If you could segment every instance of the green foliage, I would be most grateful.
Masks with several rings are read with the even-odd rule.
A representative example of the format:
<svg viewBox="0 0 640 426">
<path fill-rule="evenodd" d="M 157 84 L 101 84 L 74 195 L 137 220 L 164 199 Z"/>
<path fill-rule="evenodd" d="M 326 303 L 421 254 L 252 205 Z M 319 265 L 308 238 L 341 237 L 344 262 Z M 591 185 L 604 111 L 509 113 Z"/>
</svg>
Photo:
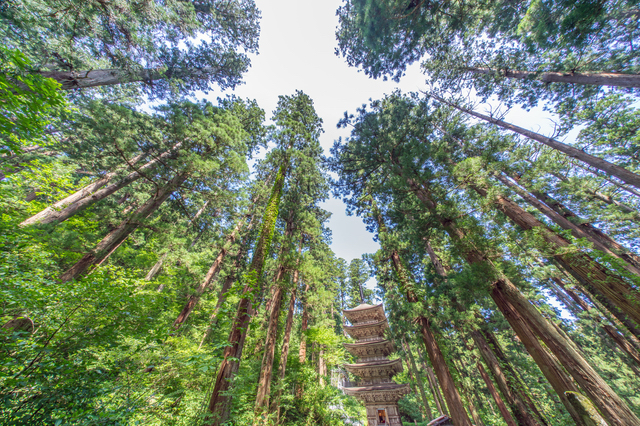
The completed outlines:
<svg viewBox="0 0 640 426">
<path fill-rule="evenodd" d="M 31 61 L 19 50 L 0 46 L 0 139 L 4 147 L 3 152 L 8 155 L 11 151 L 19 154 L 24 146 L 46 145 L 45 129 L 67 104 L 59 89 L 59 84 L 51 79 L 29 73 L 32 67 Z"/>
</svg>

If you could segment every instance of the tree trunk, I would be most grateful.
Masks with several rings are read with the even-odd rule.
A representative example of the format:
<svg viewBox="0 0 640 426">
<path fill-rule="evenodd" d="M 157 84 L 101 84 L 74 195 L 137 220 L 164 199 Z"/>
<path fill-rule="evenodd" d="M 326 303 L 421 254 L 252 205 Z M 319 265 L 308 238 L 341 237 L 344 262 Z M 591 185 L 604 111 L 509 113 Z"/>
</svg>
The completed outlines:
<svg viewBox="0 0 640 426">
<path fill-rule="evenodd" d="M 279 366 L 277 375 L 279 388 L 278 386 L 276 397 L 273 399 L 270 412 L 275 413 L 275 425 L 279 424 L 281 411 L 280 410 L 280 405 L 286 371 L 287 364 L 290 347 L 290 340 L 297 293 L 297 284 L 299 275 L 299 271 L 296 269 L 293 274 L 293 286 L 289 304 L 284 333 Z"/>
<path fill-rule="evenodd" d="M 453 422 L 457 426 L 471 426 L 471 424 L 465 410 L 460 397 L 457 391 L 452 377 L 450 373 L 443 355 L 437 344 L 428 320 L 424 315 L 418 318 L 425 347 L 431 363 L 435 369 L 435 373 L 442 388 Z"/>
<path fill-rule="evenodd" d="M 434 99 L 468 114 L 503 128 L 520 134 L 528 138 L 532 139 L 592 166 L 608 174 L 616 177 L 626 183 L 634 186 L 640 189 L 640 176 L 626 169 L 609 162 L 605 160 L 591 155 L 581 150 L 523 128 L 459 106 L 431 93 L 431 95 Z"/>
<path fill-rule="evenodd" d="M 129 217 L 100 241 L 94 250 L 87 254 L 68 270 L 60 277 L 60 282 L 66 282 L 76 278 L 85 273 L 90 266 L 100 262 L 115 248 L 134 231 L 137 229 L 141 222 L 153 214 L 164 202 L 186 179 L 188 174 L 184 172 L 175 176 L 168 184 L 161 188 Z"/>
<path fill-rule="evenodd" d="M 611 256 L 621 260 L 624 268 L 634 274 L 640 275 L 640 260 L 637 255 L 629 252 L 626 248 L 615 241 L 608 236 L 580 218 L 563 205 L 546 194 L 539 191 L 534 192 L 533 196 L 521 188 L 516 184 L 503 175 L 496 174 L 496 178 L 508 187 L 512 189 L 528 203 L 537 209 L 563 229 L 570 230 L 575 238 L 584 238 L 593 243 L 595 248 Z"/>
<path fill-rule="evenodd" d="M 438 383 L 433 370 L 429 365 L 425 365 L 425 369 L 427 372 L 427 378 L 428 378 L 432 394 L 436 403 L 437 409 L 440 414 L 448 414 L 448 411 L 440 389 L 439 383 Z"/>
<path fill-rule="evenodd" d="M 57 224 L 62 222 L 93 204 L 111 195 L 120 189 L 143 177 L 145 172 L 150 170 L 157 166 L 163 159 L 175 154 L 175 150 L 182 144 L 178 142 L 173 149 L 162 154 L 157 158 L 150 161 L 135 171 L 116 182 L 108 184 L 114 177 L 116 173 L 109 173 L 104 177 L 93 183 L 86 186 L 75 193 L 56 203 L 22 222 L 19 226 L 25 226 L 37 224 L 49 224 L 53 223 Z M 137 161 L 138 157 L 131 159 Z"/>
<path fill-rule="evenodd" d="M 612 197 L 602 193 L 585 187 L 582 187 L 579 189 L 592 198 L 589 201 L 596 199 L 601 201 L 608 205 L 612 205 L 616 207 L 620 211 L 624 213 L 632 215 L 634 221 L 640 221 L 640 212 L 633 208 L 627 205 L 616 200 Z M 570 182 L 568 178 L 557 173 L 550 173 L 562 183 L 567 184 Z"/>
<path fill-rule="evenodd" d="M 421 332 L 427 353 L 440 383 L 449 409 L 451 417 L 456 426 L 471 426 L 471 422 L 466 414 L 463 404 L 445 360 L 434 336 L 427 318 L 423 316 L 419 316 L 416 320 L 421 326 Z M 381 237 L 383 249 L 390 257 L 394 269 L 396 273 L 400 291 L 405 294 L 406 300 L 410 303 L 416 303 L 418 300 L 414 292 L 414 287 L 411 282 L 397 251 L 393 248 L 387 246 L 385 239 L 386 231 L 386 227 L 380 213 L 372 201 L 371 209 L 372 213 L 378 224 L 378 233 Z"/>
<path fill-rule="evenodd" d="M 529 395 L 529 391 L 528 387 L 518 372 L 509 360 L 498 341 L 491 331 L 482 328 L 478 330 L 481 334 L 484 341 L 491 350 L 491 354 L 498 360 L 498 364 L 506 374 L 507 380 L 507 385 L 516 398 L 526 405 L 526 408 L 534 420 L 545 426 L 549 424 Z M 516 410 L 516 419 L 518 420 L 520 416 L 517 413 L 522 411 L 521 407 Z"/>
<path fill-rule="evenodd" d="M 514 202 L 500 194 L 496 194 L 492 201 L 494 205 L 517 225 L 524 230 L 537 229 L 544 240 L 555 248 L 553 258 L 574 274 L 590 284 L 597 292 L 608 299 L 618 307 L 632 320 L 640 325 L 640 294 L 619 276 L 611 273 L 608 269 L 594 260 L 586 254 L 575 250 L 570 243 L 547 227 L 541 222 Z M 487 197 L 488 193 L 485 189 L 474 185 L 470 185 L 480 196 Z"/>
<path fill-rule="evenodd" d="M 409 358 L 409 370 L 413 373 L 419 392 L 421 398 L 423 403 L 424 409 L 425 420 L 429 421 L 434 419 L 433 412 L 428 402 L 422 379 L 417 368 L 415 360 L 410 347 L 403 337 L 403 343 L 407 354 Z"/>
<path fill-rule="evenodd" d="M 490 393 L 497 405 L 505 421 L 508 426 L 516 426 L 516 424 L 505 404 L 498 393 L 489 376 L 480 361 L 478 361 L 477 366 L 478 370 Z"/>
<path fill-rule="evenodd" d="M 306 299 L 306 294 L 308 293 L 310 286 L 308 282 L 306 283 L 304 291 L 302 301 L 301 330 L 300 338 L 299 355 L 299 360 L 300 364 L 305 364 L 307 357 L 307 343 L 305 334 L 308 328 L 309 316 L 308 311 L 308 307 Z M 303 397 L 303 388 L 301 383 L 298 383 L 296 387 L 296 392 L 295 397 L 299 399 Z"/>
<path fill-rule="evenodd" d="M 604 325 L 603 327 L 606 332 L 618 345 L 621 349 L 625 352 L 640 366 L 640 352 L 630 344 L 628 340 L 617 331 L 613 326 L 609 325 Z"/>
<path fill-rule="evenodd" d="M 545 344 L 556 356 L 581 387 L 588 396 L 612 425 L 640 425 L 640 421 L 627 405 L 608 385 L 586 361 L 571 341 L 563 337 L 537 310 L 509 280 L 501 279 L 496 282 L 492 292 L 494 300 L 501 298 L 508 301 L 512 307 L 518 310 Z"/>
<path fill-rule="evenodd" d="M 218 255 L 212 264 L 203 280 L 193 295 L 191 295 L 173 324 L 174 329 L 178 328 L 186 321 L 193 310 L 206 290 L 210 287 L 211 283 L 218 272 L 231 246 L 235 240 L 239 231 L 241 230 L 245 223 L 245 219 L 241 218 L 237 223 L 230 235 L 225 240 Z"/>
<path fill-rule="evenodd" d="M 218 321 L 218 313 L 226 300 L 228 292 L 239 274 L 238 273 L 239 269 L 244 257 L 244 253 L 242 247 L 236 256 L 232 269 L 226 277 L 218 293 L 216 305 L 209 321 L 209 325 L 206 330 L 200 343 L 199 349 L 207 342 L 213 330 L 216 326 Z"/>
<path fill-rule="evenodd" d="M 241 340 L 246 333 L 252 316 L 251 301 L 260 291 L 263 279 L 262 274 L 265 260 L 271 247 L 271 243 L 275 228 L 276 221 L 286 173 L 288 168 L 288 160 L 280 168 L 275 180 L 274 185 L 263 216 L 263 222 L 258 241 L 254 250 L 252 261 L 248 271 L 242 276 L 245 284 L 242 295 L 234 321 L 232 325 L 229 337 L 217 375 L 212 393 L 209 401 L 208 410 L 210 417 L 206 422 L 206 426 L 219 426 L 224 420 L 224 414 L 230 397 L 226 395 L 230 385 L 230 380 L 234 377 L 236 369 L 235 363 L 239 364 L 240 360 L 234 361 L 242 349 Z"/>
<path fill-rule="evenodd" d="M 571 71 L 567 72 L 543 72 L 523 71 L 503 69 L 494 69 L 482 67 L 464 67 L 463 70 L 470 73 L 486 75 L 492 75 L 509 78 L 518 79 L 535 80 L 550 83 L 554 82 L 561 83 L 604 86 L 615 87 L 627 87 L 631 88 L 640 87 L 640 75 L 636 74 L 632 74 L 599 72 L 583 72 L 583 73 Z"/>
<path fill-rule="evenodd" d="M 41 71 L 33 72 L 48 78 L 52 78 L 61 84 L 63 90 L 123 84 L 134 82 L 142 82 L 149 83 L 156 80 L 175 78 L 195 77 L 196 78 L 209 78 L 210 75 L 220 72 L 221 68 L 210 68 L 194 69 L 179 68 L 167 70 L 157 69 L 122 70 L 118 69 L 106 69 L 75 71 Z"/>
<path fill-rule="evenodd" d="M 471 332 L 471 336 L 483 359 L 486 363 L 497 385 L 514 415 L 519 426 L 537 426 L 541 424 L 530 414 L 527 408 L 527 404 L 521 399 L 521 395 L 525 393 L 524 389 L 521 389 L 522 383 L 514 383 L 515 377 L 510 380 L 503 370 L 498 360 L 491 347 L 485 339 L 478 329 Z M 533 405 L 527 395 L 527 402 Z M 536 408 L 535 414 L 539 415 Z"/>
</svg>

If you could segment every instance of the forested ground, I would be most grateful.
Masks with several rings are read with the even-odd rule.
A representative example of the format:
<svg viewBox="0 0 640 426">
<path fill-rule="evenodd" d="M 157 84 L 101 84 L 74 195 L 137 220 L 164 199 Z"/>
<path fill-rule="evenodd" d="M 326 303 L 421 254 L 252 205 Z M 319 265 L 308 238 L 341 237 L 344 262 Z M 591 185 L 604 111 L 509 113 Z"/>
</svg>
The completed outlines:
<svg viewBox="0 0 640 426">
<path fill-rule="evenodd" d="M 410 383 L 415 392 L 399 402 L 406 423 L 426 422 L 447 412 L 457 425 L 640 425 L 640 263 L 637 225 L 640 218 L 638 76 L 638 4 L 634 1 L 535 1 L 457 2 L 349 0 L 338 10 L 337 53 L 372 77 L 399 79 L 408 65 L 421 61 L 426 81 L 423 93 L 393 93 L 347 113 L 338 125 L 351 128 L 351 137 L 336 142 L 330 156 L 318 144 L 324 123 L 303 91 L 281 95 L 276 109 L 268 115 L 255 101 L 227 95 L 213 103 L 200 100 L 202 92 L 232 88 L 240 83 L 258 46 L 260 12 L 251 0 L 142 2 L 124 1 L 31 0 L 0 2 L 0 57 L 1 217 L 0 420 L 6 425 L 159 424 L 233 424 L 340 425 L 365 418 L 362 405 L 336 388 L 342 364 L 353 361 L 343 348 L 342 309 L 382 299 L 390 322 L 390 337 L 406 363 L 397 381 Z M 382 246 L 379 252 L 346 262 L 331 251 L 330 213 L 319 206 L 332 193 L 346 201 L 349 211 L 361 217 Z M 558 119 L 552 136 L 508 123 L 498 110 L 486 113 L 485 100 L 496 106 L 543 107 Z M 378 279 L 376 294 L 363 286 L 371 275 Z"/>
</svg>

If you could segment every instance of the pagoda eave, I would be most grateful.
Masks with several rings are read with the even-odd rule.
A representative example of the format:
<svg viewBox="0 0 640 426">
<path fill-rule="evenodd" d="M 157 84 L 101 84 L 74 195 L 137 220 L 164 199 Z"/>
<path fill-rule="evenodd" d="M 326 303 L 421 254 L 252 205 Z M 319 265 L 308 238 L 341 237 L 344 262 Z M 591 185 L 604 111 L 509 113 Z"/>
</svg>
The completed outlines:
<svg viewBox="0 0 640 426">
<path fill-rule="evenodd" d="M 359 377 L 365 378 L 374 377 L 391 377 L 396 374 L 403 371 L 402 362 L 400 358 L 395 360 L 387 361 L 376 361 L 352 364 L 344 364 L 344 368 L 351 373 Z"/>
<path fill-rule="evenodd" d="M 344 316 L 354 325 L 360 322 L 364 319 L 372 319 L 381 321 L 387 318 L 384 313 L 383 304 L 375 305 L 362 304 L 352 309 L 347 309 L 343 311 Z"/>
<path fill-rule="evenodd" d="M 410 388 L 408 384 L 402 384 L 391 383 L 387 384 L 379 384 L 344 388 L 345 393 L 363 401 L 366 403 L 395 403 L 404 396 L 411 393 Z"/>
</svg>

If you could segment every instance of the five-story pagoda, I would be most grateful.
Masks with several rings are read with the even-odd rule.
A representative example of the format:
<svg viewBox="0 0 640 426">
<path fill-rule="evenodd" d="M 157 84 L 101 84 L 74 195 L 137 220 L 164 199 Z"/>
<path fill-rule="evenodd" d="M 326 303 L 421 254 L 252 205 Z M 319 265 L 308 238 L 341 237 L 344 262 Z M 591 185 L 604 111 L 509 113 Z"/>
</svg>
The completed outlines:
<svg viewBox="0 0 640 426">
<path fill-rule="evenodd" d="M 355 364 L 345 364 L 345 369 L 360 378 L 356 387 L 344 387 L 345 394 L 354 396 L 365 403 L 367 411 L 368 426 L 388 425 L 393 426 L 402 426 L 398 409 L 397 401 L 410 392 L 409 386 L 405 384 L 397 384 L 392 381 L 392 377 L 403 370 L 401 359 L 391 360 L 387 358 L 394 351 L 393 344 L 384 338 L 384 332 L 389 326 L 382 305 L 374 305 L 362 304 L 354 308 L 343 311 L 345 317 L 353 325 L 344 327 L 347 333 L 358 341 L 351 344 L 344 344 L 345 348 L 358 359 Z"/>
</svg>

